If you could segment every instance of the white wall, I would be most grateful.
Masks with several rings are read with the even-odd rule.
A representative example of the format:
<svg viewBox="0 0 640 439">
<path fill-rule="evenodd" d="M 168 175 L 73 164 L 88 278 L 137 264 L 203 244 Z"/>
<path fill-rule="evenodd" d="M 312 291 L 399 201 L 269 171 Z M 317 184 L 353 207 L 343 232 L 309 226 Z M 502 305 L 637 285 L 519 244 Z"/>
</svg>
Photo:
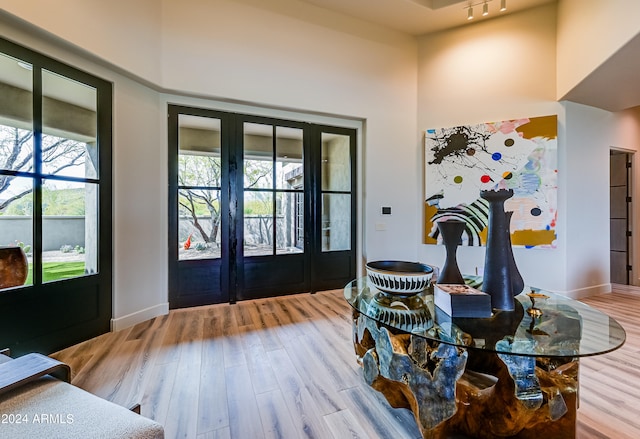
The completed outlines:
<svg viewBox="0 0 640 439">
<path fill-rule="evenodd" d="M 614 113 L 583 105 L 563 101 L 566 111 L 566 120 L 564 132 L 566 151 L 566 161 L 559 167 L 562 174 L 561 184 L 565 187 L 563 204 L 566 212 L 566 245 L 567 249 L 566 278 L 566 291 L 575 298 L 610 291 L 609 229 L 609 149 L 615 137 Z"/>
<path fill-rule="evenodd" d="M 640 16 L 640 2 L 636 0 L 560 0 L 558 4 L 557 79 L 558 83 L 557 96 L 559 100 L 629 41 L 638 34 L 638 16 Z"/>
<path fill-rule="evenodd" d="M 156 0 L 57 0 L 53 3 L 45 0 L 2 0 L 2 10 L 22 19 L 89 53 L 96 55 L 106 61 L 153 82 L 157 82 L 160 77 L 160 9 Z"/>
<path fill-rule="evenodd" d="M 158 93 L 127 79 L 115 78 L 114 90 L 113 211 L 113 255 L 114 271 L 113 294 L 113 328 L 117 330 L 168 312 L 167 236 L 168 230 L 167 195 L 167 131 L 161 128 L 166 121 L 165 111 Z"/>
<path fill-rule="evenodd" d="M 471 124 L 489 121 L 558 114 L 559 124 L 559 166 L 562 170 L 565 145 L 563 141 L 564 109 L 555 99 L 555 5 L 548 5 L 528 11 L 481 22 L 473 25 L 422 37 L 419 41 L 418 127 L 420 131 L 420 147 L 424 149 L 424 133 L 425 129 Z M 565 279 L 566 241 L 566 212 L 561 205 L 565 187 L 559 187 L 558 247 L 554 249 L 514 249 L 515 257 L 526 283 L 556 291 L 566 291 Z M 484 247 L 463 247 L 458 249 L 458 261 L 462 272 L 482 274 L 484 265 Z M 439 265 L 445 260 L 443 246 L 421 245 L 419 251 L 420 261 Z M 424 191 L 421 187 L 419 203 L 423 203 Z"/>
</svg>

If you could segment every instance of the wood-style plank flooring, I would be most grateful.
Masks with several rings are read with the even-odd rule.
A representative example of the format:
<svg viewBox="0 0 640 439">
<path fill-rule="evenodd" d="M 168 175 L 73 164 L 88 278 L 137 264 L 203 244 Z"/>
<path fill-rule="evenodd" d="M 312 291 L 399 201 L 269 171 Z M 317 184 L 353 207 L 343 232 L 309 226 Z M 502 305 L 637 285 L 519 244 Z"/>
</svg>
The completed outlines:
<svg viewBox="0 0 640 439">
<path fill-rule="evenodd" d="M 351 311 L 340 290 L 326 292 L 178 310 L 118 332 L 109 333 L 63 350 L 52 356 L 71 365 L 73 375 L 72 384 L 123 406 L 142 403 L 142 414 L 163 424 L 167 438 L 225 439 L 294 438 L 368 438 L 400 439 L 421 437 L 409 410 L 391 408 L 379 394 L 364 383 L 354 355 L 351 334 Z M 627 342 L 621 349 L 605 355 L 582 359 L 578 437 L 632 439 L 640 438 L 640 321 L 640 288 L 615 287 L 613 293 L 583 300 L 588 304 L 616 318 L 627 331 Z"/>
</svg>

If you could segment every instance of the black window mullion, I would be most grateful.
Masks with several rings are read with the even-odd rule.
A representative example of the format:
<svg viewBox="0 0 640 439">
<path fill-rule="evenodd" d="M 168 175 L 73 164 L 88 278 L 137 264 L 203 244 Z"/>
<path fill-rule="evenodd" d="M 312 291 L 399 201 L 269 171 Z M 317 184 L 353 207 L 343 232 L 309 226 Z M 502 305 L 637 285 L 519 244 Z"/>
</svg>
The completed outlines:
<svg viewBox="0 0 640 439">
<path fill-rule="evenodd" d="M 271 190 L 272 196 L 272 255 L 276 255 L 276 239 L 277 235 L 276 231 L 277 213 L 277 202 L 276 177 L 277 173 L 276 164 L 277 159 L 276 146 L 276 125 L 272 125 L 272 186 Z"/>
<path fill-rule="evenodd" d="M 42 107 L 42 67 L 34 62 L 33 67 L 33 91 L 32 95 L 33 125 L 33 209 L 32 213 L 33 217 L 33 251 L 32 249 L 33 260 L 32 273 L 33 285 L 42 285 L 42 279 L 42 200 L 42 130 L 43 126 L 42 119 L 43 114 Z"/>
</svg>

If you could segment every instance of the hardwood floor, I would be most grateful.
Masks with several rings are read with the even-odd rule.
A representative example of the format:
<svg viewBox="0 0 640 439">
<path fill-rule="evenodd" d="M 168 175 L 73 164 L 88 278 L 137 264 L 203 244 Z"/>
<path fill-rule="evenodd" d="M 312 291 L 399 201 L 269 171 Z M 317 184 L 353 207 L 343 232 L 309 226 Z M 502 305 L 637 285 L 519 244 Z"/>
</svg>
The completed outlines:
<svg viewBox="0 0 640 439">
<path fill-rule="evenodd" d="M 170 311 L 169 315 L 156 318 L 119 332 L 106 334 L 56 353 L 52 356 L 69 364 L 72 370 L 72 384 L 123 406 L 142 403 L 142 414 L 164 424 L 167 438 L 223 439 L 294 438 L 377 438 L 392 439 L 421 437 L 409 410 L 391 408 L 379 394 L 364 383 L 355 359 L 351 337 L 351 311 L 340 290 L 326 292 Z M 640 438 L 640 420 L 637 409 L 640 405 L 640 325 L 636 320 L 640 312 L 640 289 L 615 287 L 613 293 L 583 301 L 617 319 L 627 331 L 627 343 L 618 350 L 605 355 L 582 359 L 578 438 Z"/>
</svg>

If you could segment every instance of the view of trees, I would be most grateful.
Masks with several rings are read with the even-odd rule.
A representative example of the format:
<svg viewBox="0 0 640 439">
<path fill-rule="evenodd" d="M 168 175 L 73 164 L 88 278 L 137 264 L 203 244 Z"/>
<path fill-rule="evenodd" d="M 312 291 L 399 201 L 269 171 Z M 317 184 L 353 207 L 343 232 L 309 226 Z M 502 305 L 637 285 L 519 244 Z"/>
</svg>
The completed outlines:
<svg viewBox="0 0 640 439">
<path fill-rule="evenodd" d="M 0 169 L 23 172 L 33 172 L 33 132 L 15 127 L 0 125 Z M 72 140 L 43 134 L 42 149 L 42 167 L 48 174 L 59 174 L 74 167 L 78 167 L 84 164 L 86 153 L 86 144 Z M 14 184 L 18 180 L 12 176 L 0 174 L 0 214 L 23 215 L 30 215 L 32 211 L 32 197 L 27 197 L 33 190 L 33 184 Z M 47 205 L 43 214 L 60 215 L 84 215 L 83 191 L 79 189 L 63 189 L 64 193 L 54 194 L 55 190 L 51 190 L 43 196 L 48 197 L 53 201 L 48 206 L 51 210 L 47 211 Z M 65 200 L 61 204 L 55 200 Z"/>
<path fill-rule="evenodd" d="M 180 216 L 187 216 L 191 224 L 205 243 L 215 243 L 218 237 L 220 222 L 220 190 L 208 188 L 221 188 L 221 162 L 219 156 L 180 154 L 178 164 L 179 168 L 178 177 L 178 186 L 189 187 L 188 189 L 180 189 L 178 199 Z M 270 161 L 248 160 L 245 163 L 245 188 L 266 187 L 271 188 L 271 177 L 272 167 Z M 258 198 L 245 204 L 245 212 L 254 215 L 271 215 L 272 211 L 271 203 L 266 203 Z"/>
</svg>

